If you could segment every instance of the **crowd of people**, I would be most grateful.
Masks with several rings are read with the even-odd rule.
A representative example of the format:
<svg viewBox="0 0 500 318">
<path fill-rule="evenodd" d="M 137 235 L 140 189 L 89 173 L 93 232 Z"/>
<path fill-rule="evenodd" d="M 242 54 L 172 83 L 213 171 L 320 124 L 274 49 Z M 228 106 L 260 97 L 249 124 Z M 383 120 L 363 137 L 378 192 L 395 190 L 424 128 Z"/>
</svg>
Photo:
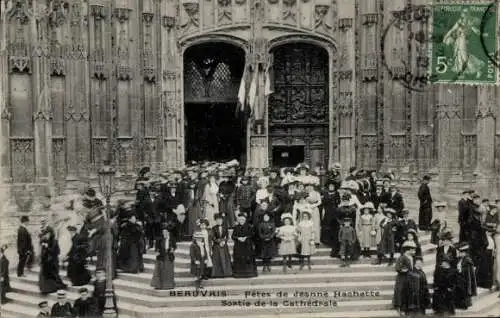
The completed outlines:
<svg viewBox="0 0 500 318">
<path fill-rule="evenodd" d="M 321 244 L 331 248 L 331 257 L 342 259 L 341 266 L 348 267 L 360 258 L 371 258 L 374 264 L 394 265 L 397 273 L 393 302 L 394 308 L 405 314 L 423 314 L 428 307 L 438 314 L 453 314 L 456 308 L 468 309 L 477 288 L 498 288 L 499 270 L 494 268 L 500 259 L 497 247 L 500 243 L 497 206 L 500 202 L 491 203 L 472 191 L 464 191 L 464 197 L 459 203 L 460 240 L 456 246 L 447 218 L 447 203 L 433 201 L 429 187 L 430 176 L 424 176 L 417 195 L 420 202 L 418 222 L 412 219 L 392 174 L 380 175 L 376 172 L 351 167 L 347 176 L 342 176 L 340 163 L 325 173 L 319 166 L 312 169 L 304 163 L 292 168 L 261 170 L 240 168 L 235 160 L 227 163 L 209 163 L 197 164 L 163 174 L 152 175 L 148 167 L 140 169 L 135 186 L 136 200 L 120 200 L 111 213 L 96 196 L 95 190 L 88 188 L 82 196 L 65 203 L 63 216 L 53 217 L 54 213 L 48 213 L 49 218 L 42 222 L 39 285 L 41 294 L 58 293 L 59 302 L 52 308 L 52 317 L 93 316 L 104 311 L 105 269 L 110 260 L 114 278 L 117 272 L 135 273 L 144 272 L 143 255 L 149 251 L 158 253 L 150 285 L 156 289 L 175 289 L 175 250 L 179 241 L 190 241 L 191 272 L 195 288 L 203 288 L 203 280 L 227 277 L 245 278 L 258 276 L 257 259 L 262 259 L 262 273 L 271 272 L 273 258 L 281 261 L 282 272 L 286 274 L 293 266 L 292 259 L 299 259 L 299 271 L 314 266 L 311 257 Z M 28 216 L 21 217 L 17 244 L 19 259 L 17 275 L 24 276 L 24 268 L 31 266 L 35 257 L 31 235 L 27 229 Z M 431 231 L 431 242 L 437 246 L 432 300 L 423 268 L 423 257 L 418 235 L 424 231 Z M 95 258 L 96 269 L 93 295 L 84 287 L 80 290 L 82 306 L 67 304 L 63 290 L 67 287 L 60 276 L 60 268 L 65 266 L 71 286 L 85 286 L 93 280 L 87 265 L 90 258 Z M 8 270 L 4 270 L 4 256 L 0 249 L 2 270 L 2 301 L 7 301 L 5 293 L 8 289 Z M 108 225 L 111 230 L 113 259 L 107 260 L 105 250 L 108 239 L 105 234 Z M 51 212 L 51 198 L 47 198 L 43 208 Z M 234 242 L 232 256 L 229 241 Z M 42 302 L 39 307 L 46 308 L 48 303 Z"/>
</svg>

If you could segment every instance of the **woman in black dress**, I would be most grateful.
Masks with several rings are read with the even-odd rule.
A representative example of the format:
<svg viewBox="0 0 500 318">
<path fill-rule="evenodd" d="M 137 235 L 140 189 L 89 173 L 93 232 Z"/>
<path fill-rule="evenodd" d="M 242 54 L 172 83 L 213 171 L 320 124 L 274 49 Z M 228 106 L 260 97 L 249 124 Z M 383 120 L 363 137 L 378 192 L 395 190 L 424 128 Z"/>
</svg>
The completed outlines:
<svg viewBox="0 0 500 318">
<path fill-rule="evenodd" d="M 59 274 L 59 257 L 60 251 L 58 243 L 55 237 L 55 233 L 51 227 L 47 227 L 40 236 L 41 238 L 41 266 L 39 276 L 39 289 L 42 294 L 48 294 L 53 293 L 61 289 L 65 289 L 68 285 L 64 284 Z"/>
<path fill-rule="evenodd" d="M 174 263 L 175 257 L 174 253 L 176 246 L 175 236 L 170 233 L 168 224 L 163 224 L 162 237 L 158 241 L 159 254 L 157 255 L 152 279 L 151 284 L 152 288 L 164 290 L 165 289 L 171 289 L 175 288 L 174 273 Z"/>
<path fill-rule="evenodd" d="M 257 269 L 253 244 L 252 239 L 254 235 L 253 227 L 248 223 L 245 215 L 241 213 L 238 217 L 238 224 L 236 225 L 232 234 L 232 238 L 234 242 L 233 259 L 233 277 L 239 278 L 257 277 Z"/>
<path fill-rule="evenodd" d="M 137 221 L 135 215 L 132 215 L 127 223 L 122 224 L 120 245 L 118 257 L 119 257 L 119 268 L 125 272 L 132 273 L 137 273 L 141 271 L 142 263 L 142 255 L 144 246 L 143 241 L 143 237 L 144 233 L 141 225 Z"/>
</svg>

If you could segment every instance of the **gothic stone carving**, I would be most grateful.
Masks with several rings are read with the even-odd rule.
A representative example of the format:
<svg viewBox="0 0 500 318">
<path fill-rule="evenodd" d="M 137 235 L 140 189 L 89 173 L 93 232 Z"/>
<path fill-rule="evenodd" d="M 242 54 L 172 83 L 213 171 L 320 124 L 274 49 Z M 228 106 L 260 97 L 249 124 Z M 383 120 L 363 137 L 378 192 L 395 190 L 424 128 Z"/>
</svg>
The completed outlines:
<svg viewBox="0 0 500 318">
<path fill-rule="evenodd" d="M 291 22 L 295 22 L 296 20 L 296 6 L 297 0 L 283 0 L 283 19 L 284 21 L 291 20 Z"/>
<path fill-rule="evenodd" d="M 345 32 L 349 29 L 352 28 L 353 23 L 353 19 L 351 18 L 341 18 L 343 19 L 339 19 L 338 24 L 341 31 Z"/>
<path fill-rule="evenodd" d="M 190 2 L 186 3 L 183 3 L 183 5 L 184 9 L 188 16 L 188 19 L 181 27 L 186 30 L 190 28 L 191 26 L 198 27 L 199 25 L 199 3 L 195 2 Z"/>
<path fill-rule="evenodd" d="M 51 0 L 49 3 L 49 25 L 54 28 L 57 28 L 63 25 L 66 21 L 66 19 L 68 15 L 69 3 L 65 1 L 59 0 Z"/>
<path fill-rule="evenodd" d="M 175 26 L 176 19 L 175 16 L 164 16 L 161 18 L 161 22 L 162 26 L 170 30 Z"/>
<path fill-rule="evenodd" d="M 330 6 L 328 5 L 316 5 L 314 15 L 315 13 L 315 29 L 322 27 L 327 31 L 332 30 L 332 26 L 327 21 L 326 17 L 330 10 Z"/>
<path fill-rule="evenodd" d="M 218 20 L 220 23 L 227 22 L 231 22 L 232 18 L 231 0 L 218 0 L 219 11 L 218 16 Z"/>
<path fill-rule="evenodd" d="M 125 22 L 129 20 L 131 10 L 127 8 L 116 8 L 115 11 L 115 16 L 119 22 L 120 24 L 124 24 Z"/>
<path fill-rule="evenodd" d="M 29 16 L 29 11 L 32 6 L 32 0 L 27 1 L 25 0 L 14 0 L 12 6 L 11 10 L 8 12 L 8 16 L 10 20 L 15 19 L 19 21 L 19 23 L 23 24 L 23 25 L 28 23 L 30 17 Z"/>
</svg>

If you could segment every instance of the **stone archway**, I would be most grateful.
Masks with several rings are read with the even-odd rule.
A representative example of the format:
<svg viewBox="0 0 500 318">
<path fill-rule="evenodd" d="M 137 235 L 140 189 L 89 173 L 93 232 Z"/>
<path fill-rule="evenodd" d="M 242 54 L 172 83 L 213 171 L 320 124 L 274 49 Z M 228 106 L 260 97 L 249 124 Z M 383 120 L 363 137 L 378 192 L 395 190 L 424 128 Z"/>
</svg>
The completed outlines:
<svg viewBox="0 0 500 318">
<path fill-rule="evenodd" d="M 185 157 L 186 161 L 222 161 L 234 159 L 244 161 L 246 157 L 246 128 L 244 118 L 238 113 L 238 92 L 245 65 L 245 51 L 238 46 L 221 41 L 217 42 L 195 44 L 186 49 L 183 56 L 184 131 Z"/>
</svg>

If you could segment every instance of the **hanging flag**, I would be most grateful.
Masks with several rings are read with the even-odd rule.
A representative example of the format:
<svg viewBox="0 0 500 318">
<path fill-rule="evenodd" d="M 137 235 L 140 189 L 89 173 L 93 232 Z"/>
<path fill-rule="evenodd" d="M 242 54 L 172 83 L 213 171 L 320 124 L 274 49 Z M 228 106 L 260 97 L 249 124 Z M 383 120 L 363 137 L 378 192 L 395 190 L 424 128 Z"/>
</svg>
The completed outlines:
<svg viewBox="0 0 500 318">
<path fill-rule="evenodd" d="M 253 114 L 254 112 L 255 107 L 255 103 L 257 99 L 258 78 L 258 73 L 259 75 L 258 68 L 254 67 L 252 80 L 250 85 L 248 98 L 248 102 L 250 110 L 250 113 Z"/>
<path fill-rule="evenodd" d="M 246 98 L 246 84 L 247 72 L 247 68 L 246 65 L 241 79 L 241 80 L 238 93 L 238 100 L 237 111 L 244 111 Z"/>
<path fill-rule="evenodd" d="M 273 55 L 271 55 L 266 69 L 265 76 L 265 85 L 264 94 L 266 97 L 273 93 L 274 93 L 274 70 L 273 63 L 274 59 Z"/>
</svg>

